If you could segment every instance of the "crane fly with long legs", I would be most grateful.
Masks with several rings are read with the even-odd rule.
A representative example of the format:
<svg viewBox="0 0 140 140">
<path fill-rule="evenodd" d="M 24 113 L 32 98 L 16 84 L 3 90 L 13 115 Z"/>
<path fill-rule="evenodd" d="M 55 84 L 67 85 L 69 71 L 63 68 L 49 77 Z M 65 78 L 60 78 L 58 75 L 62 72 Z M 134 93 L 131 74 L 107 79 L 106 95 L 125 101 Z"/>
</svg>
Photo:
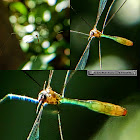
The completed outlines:
<svg viewBox="0 0 140 140">
<path fill-rule="evenodd" d="M 51 86 L 51 82 L 54 70 L 50 70 L 50 72 L 47 87 L 46 85 L 46 81 L 44 82 L 43 91 L 42 89 L 38 95 L 38 99 L 35 99 L 30 97 L 13 94 L 8 94 L 3 98 L 0 100 L 0 104 L 1 103 L 8 99 L 13 100 L 13 99 L 26 101 L 37 104 L 37 111 L 36 109 L 37 116 L 32 128 L 27 138 L 27 140 L 39 140 L 39 127 L 42 114 L 43 110 L 43 106 L 44 107 L 49 104 L 52 104 L 57 106 L 58 110 L 57 115 L 58 113 L 58 121 L 60 134 L 61 140 L 64 140 L 62 132 L 62 128 L 61 124 L 60 113 L 59 107 L 56 105 L 63 104 L 72 104 L 81 106 L 91 110 L 94 111 L 108 115 L 115 116 L 125 116 L 127 112 L 128 111 L 124 108 L 118 105 L 115 105 L 111 103 L 103 102 L 95 100 L 81 100 L 75 99 L 65 98 L 65 94 L 66 86 L 69 81 L 75 72 L 76 71 L 72 71 L 68 70 L 66 75 L 62 90 L 61 94 L 59 94 L 52 90 Z"/>
<path fill-rule="evenodd" d="M 110 5 L 108 10 L 103 24 L 102 31 L 97 30 L 97 25 L 100 19 L 102 13 L 106 5 L 107 1 L 108 0 L 100 0 L 99 5 L 97 16 L 95 24 L 93 28 L 90 32 L 89 35 L 81 32 L 71 30 L 71 32 L 73 32 L 86 35 L 87 37 L 88 35 L 88 43 L 78 63 L 76 66 L 75 70 L 81 70 L 85 69 L 85 68 L 89 54 L 90 44 L 93 38 L 99 38 L 99 55 L 100 71 L 102 68 L 101 51 L 100 38 L 102 37 L 111 39 L 121 44 L 128 46 L 133 46 L 133 42 L 127 39 L 121 37 L 115 36 L 106 35 L 103 33 L 105 28 L 114 16 L 120 9 L 125 3 L 128 0 L 125 0 L 122 4 L 111 17 L 107 22 L 107 20 L 109 13 L 115 1 L 115 0 L 112 1 L 111 5 Z M 72 6 L 70 7 L 72 8 L 74 12 L 75 11 Z M 81 18 L 83 19 L 82 16 Z M 85 20 L 84 21 L 87 23 Z"/>
</svg>

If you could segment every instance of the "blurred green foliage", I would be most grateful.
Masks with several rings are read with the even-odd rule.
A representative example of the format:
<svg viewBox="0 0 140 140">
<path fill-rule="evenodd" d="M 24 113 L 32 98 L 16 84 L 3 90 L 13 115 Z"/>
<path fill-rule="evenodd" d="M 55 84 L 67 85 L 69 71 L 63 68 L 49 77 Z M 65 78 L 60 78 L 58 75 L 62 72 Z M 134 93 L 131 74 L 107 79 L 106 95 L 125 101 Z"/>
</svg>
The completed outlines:
<svg viewBox="0 0 140 140">
<path fill-rule="evenodd" d="M 27 60 L 23 65 L 22 63 L 19 69 L 41 70 L 46 69 L 69 69 L 70 63 L 69 57 L 70 53 L 69 44 L 69 29 L 70 25 L 69 6 L 69 1 L 63 0 L 52 0 L 54 1 L 46 0 L 25 0 L 20 2 L 11 2 L 6 4 L 10 7 L 9 8 L 10 15 L 9 19 L 16 34 L 20 42 L 20 46 L 22 50 L 26 55 L 26 60 Z"/>
</svg>

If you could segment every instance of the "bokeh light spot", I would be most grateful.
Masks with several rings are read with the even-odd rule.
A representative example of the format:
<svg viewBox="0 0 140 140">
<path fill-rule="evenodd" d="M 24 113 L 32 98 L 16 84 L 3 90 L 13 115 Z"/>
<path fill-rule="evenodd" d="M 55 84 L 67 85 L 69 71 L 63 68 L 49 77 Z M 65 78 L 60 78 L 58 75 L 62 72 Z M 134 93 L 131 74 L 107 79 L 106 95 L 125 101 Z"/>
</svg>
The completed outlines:
<svg viewBox="0 0 140 140">
<path fill-rule="evenodd" d="M 43 15 L 44 22 L 45 21 L 47 22 L 50 21 L 51 17 L 51 15 L 50 11 L 46 10 Z"/>
<path fill-rule="evenodd" d="M 47 0 L 48 4 L 48 5 L 52 6 L 56 4 L 56 0 Z"/>
<path fill-rule="evenodd" d="M 50 46 L 50 42 L 48 41 L 44 41 L 42 44 L 42 48 L 46 49 Z"/>
<path fill-rule="evenodd" d="M 69 6 L 69 1 L 67 0 L 68 1 L 63 1 L 57 4 L 55 8 L 55 9 L 57 12 L 61 12 L 61 11 Z"/>
</svg>

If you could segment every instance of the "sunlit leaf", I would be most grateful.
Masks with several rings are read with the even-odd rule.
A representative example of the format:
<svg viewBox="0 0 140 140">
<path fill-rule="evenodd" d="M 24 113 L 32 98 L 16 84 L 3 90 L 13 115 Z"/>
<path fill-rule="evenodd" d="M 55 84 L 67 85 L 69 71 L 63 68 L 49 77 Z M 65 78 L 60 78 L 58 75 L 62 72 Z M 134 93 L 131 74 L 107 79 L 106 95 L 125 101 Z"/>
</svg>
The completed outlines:
<svg viewBox="0 0 140 140">
<path fill-rule="evenodd" d="M 10 5 L 11 10 L 16 10 L 22 14 L 25 15 L 27 15 L 27 9 L 25 5 L 23 3 L 19 2 L 15 2 Z"/>
</svg>

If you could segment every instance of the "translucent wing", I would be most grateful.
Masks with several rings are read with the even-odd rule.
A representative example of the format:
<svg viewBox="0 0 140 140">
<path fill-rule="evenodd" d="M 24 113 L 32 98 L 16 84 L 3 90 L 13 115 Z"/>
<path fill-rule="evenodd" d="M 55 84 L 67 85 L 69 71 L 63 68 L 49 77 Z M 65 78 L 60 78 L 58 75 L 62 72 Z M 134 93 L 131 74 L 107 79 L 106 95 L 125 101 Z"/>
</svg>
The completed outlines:
<svg viewBox="0 0 140 140">
<path fill-rule="evenodd" d="M 91 41 L 93 39 L 90 39 L 81 57 L 75 69 L 76 70 L 84 70 L 86 65 L 89 54 L 89 50 Z"/>
<path fill-rule="evenodd" d="M 43 109 L 43 105 L 42 105 L 36 119 L 31 130 L 27 139 L 28 140 L 39 140 L 39 126 L 42 114 Z"/>
<path fill-rule="evenodd" d="M 108 0 L 100 0 L 99 5 L 97 16 L 95 25 L 93 26 L 96 27 L 98 23 L 98 22 L 103 11 L 106 5 L 107 1 Z"/>
<path fill-rule="evenodd" d="M 113 0 L 107 12 L 104 22 L 102 30 L 102 34 L 103 33 L 106 23 L 108 16 L 113 5 L 115 1 L 116 0 Z"/>
</svg>

